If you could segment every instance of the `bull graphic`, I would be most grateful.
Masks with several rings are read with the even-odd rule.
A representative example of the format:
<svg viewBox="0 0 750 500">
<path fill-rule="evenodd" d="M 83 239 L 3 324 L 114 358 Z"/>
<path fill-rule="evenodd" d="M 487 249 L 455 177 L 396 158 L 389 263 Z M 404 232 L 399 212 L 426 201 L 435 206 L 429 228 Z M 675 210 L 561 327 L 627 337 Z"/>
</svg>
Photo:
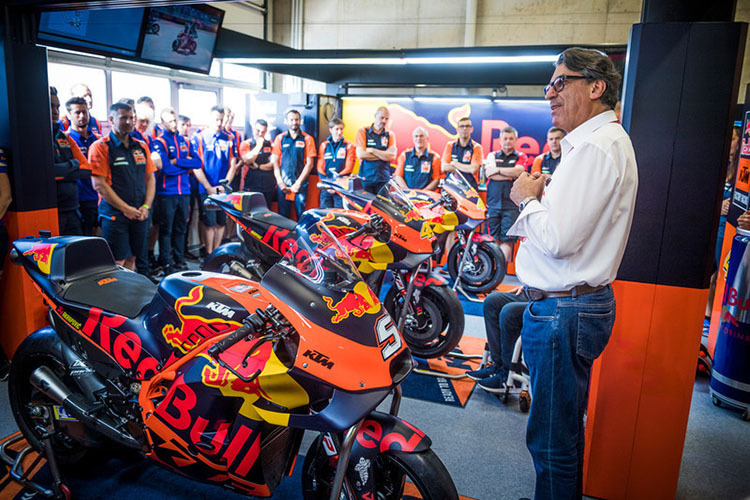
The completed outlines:
<svg viewBox="0 0 750 500">
<path fill-rule="evenodd" d="M 51 257 L 54 247 L 58 244 L 41 244 L 33 246 L 30 250 L 23 252 L 23 256 L 33 256 L 33 259 L 41 271 L 46 274 L 50 274 Z"/>
<path fill-rule="evenodd" d="M 377 296 L 365 283 L 360 281 L 355 286 L 353 291 L 347 293 L 341 300 L 334 304 L 332 297 L 322 297 L 326 303 L 328 308 L 336 313 L 332 319 L 332 323 L 338 323 L 347 318 L 352 314 L 357 317 L 362 317 L 365 313 L 372 314 L 376 314 L 380 312 L 381 306 Z"/>
</svg>

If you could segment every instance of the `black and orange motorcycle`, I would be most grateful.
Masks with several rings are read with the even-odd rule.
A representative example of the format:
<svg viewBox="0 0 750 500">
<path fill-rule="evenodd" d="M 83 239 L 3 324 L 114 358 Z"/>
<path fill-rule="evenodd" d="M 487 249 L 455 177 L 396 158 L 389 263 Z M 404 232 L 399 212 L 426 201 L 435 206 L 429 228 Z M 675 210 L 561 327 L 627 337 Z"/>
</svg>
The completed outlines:
<svg viewBox="0 0 750 500">
<path fill-rule="evenodd" d="M 494 290 L 503 280 L 506 274 L 506 262 L 501 248 L 491 235 L 478 232 L 479 227 L 486 219 L 486 207 L 478 192 L 456 171 L 447 176 L 441 187 L 442 193 L 424 190 L 406 190 L 406 194 L 418 209 L 421 216 L 432 223 L 432 228 L 437 238 L 436 259 L 439 263 L 444 254 L 449 233 L 456 232 L 456 242 L 448 252 L 447 259 L 447 269 L 452 280 L 465 291 L 475 293 L 488 293 Z"/>
<path fill-rule="evenodd" d="M 400 331 L 414 355 L 424 358 L 444 356 L 458 344 L 464 330 L 464 312 L 456 294 L 449 288 L 447 279 L 429 270 L 429 262 L 435 242 L 431 223 L 427 223 L 395 182 L 388 183 L 378 196 L 363 191 L 359 178 L 352 178 L 346 186 L 336 183 L 320 182 L 319 187 L 334 190 L 347 201 L 348 209 L 313 209 L 306 212 L 320 218 L 340 241 L 372 290 L 379 295 L 386 281 L 386 272 L 391 270 L 393 281 L 383 300 L 386 309 L 396 319 Z M 259 279 L 296 240 L 298 224 L 269 210 L 261 193 L 229 192 L 210 196 L 208 202 L 225 211 L 237 224 L 240 241 L 221 245 L 204 262 L 203 270 L 234 274 Z"/>
<path fill-rule="evenodd" d="M 55 482 L 51 489 L 28 480 L 21 466 L 23 453 L 13 457 L 6 443 L 0 450 L 3 460 L 12 464 L 13 476 L 44 496 L 70 498 L 57 466 L 60 461 L 75 462 L 94 449 L 107 452 L 129 447 L 184 476 L 259 497 L 269 497 L 285 475 L 291 475 L 305 430 L 320 433 L 307 452 L 302 469 L 302 497 L 306 499 L 400 499 L 406 488 L 416 488 L 423 499 L 457 499 L 457 493 L 448 472 L 430 447 L 431 441 L 421 430 L 397 417 L 400 396 L 399 383 L 412 371 L 412 357 L 388 312 L 365 283 L 344 248 L 315 214 L 308 214 L 297 228 L 297 240 L 258 282 L 231 275 L 194 271 L 172 274 L 156 286 L 142 276 L 116 266 L 108 245 L 101 238 L 49 237 L 49 233 L 14 241 L 10 260 L 24 267 L 49 309 L 49 326 L 31 333 L 18 347 L 12 361 L 8 393 L 13 413 L 23 435 L 34 448 L 46 453 Z M 393 391 L 390 414 L 374 409 Z"/>
</svg>

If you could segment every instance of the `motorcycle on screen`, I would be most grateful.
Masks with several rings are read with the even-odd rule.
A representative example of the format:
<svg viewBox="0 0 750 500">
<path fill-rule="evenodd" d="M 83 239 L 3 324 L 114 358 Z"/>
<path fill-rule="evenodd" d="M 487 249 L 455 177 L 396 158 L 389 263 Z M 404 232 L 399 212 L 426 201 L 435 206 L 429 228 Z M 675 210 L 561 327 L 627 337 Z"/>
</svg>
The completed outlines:
<svg viewBox="0 0 750 500">
<path fill-rule="evenodd" d="M 423 499 L 457 499 L 454 484 L 423 431 L 397 417 L 400 396 L 399 383 L 412 371 L 412 357 L 389 314 L 368 287 L 345 250 L 323 222 L 308 216 L 297 229 L 297 240 L 258 282 L 211 272 L 188 271 L 169 275 L 157 287 L 144 277 L 116 266 L 108 245 L 102 238 L 50 237 L 49 233 L 14 241 L 10 260 L 24 268 L 49 308 L 49 325 L 32 333 L 18 346 L 12 361 L 9 385 L 11 409 L 24 438 L 37 450 L 45 450 L 56 485 L 50 490 L 28 479 L 18 463 L 12 463 L 15 478 L 36 491 L 63 498 L 70 498 L 56 464 L 77 462 L 93 450 L 112 452 L 123 447 L 141 451 L 147 458 L 189 478 L 222 486 L 255 497 L 268 497 L 293 468 L 305 431 L 318 433 L 302 465 L 302 496 L 306 499 L 351 499 L 400 498 L 406 489 L 416 488 Z M 374 410 L 393 391 L 394 397 L 389 414 Z M 6 463 L 13 459 L 4 445 L 0 453 Z"/>
</svg>

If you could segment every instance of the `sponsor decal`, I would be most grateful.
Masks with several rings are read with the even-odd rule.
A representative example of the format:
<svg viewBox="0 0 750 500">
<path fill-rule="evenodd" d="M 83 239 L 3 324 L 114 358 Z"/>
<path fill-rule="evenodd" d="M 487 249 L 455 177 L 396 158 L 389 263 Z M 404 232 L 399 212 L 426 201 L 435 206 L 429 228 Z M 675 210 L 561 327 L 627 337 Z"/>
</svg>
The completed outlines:
<svg viewBox="0 0 750 500">
<path fill-rule="evenodd" d="M 97 282 L 98 285 L 101 286 L 118 281 L 118 279 L 113 277 L 109 277 L 111 278 L 105 278 L 98 281 Z"/>
<path fill-rule="evenodd" d="M 57 244 L 38 244 L 23 253 L 24 256 L 33 256 L 33 259 L 36 263 L 40 271 L 46 274 L 50 274 L 51 256 Z"/>
<path fill-rule="evenodd" d="M 60 307 L 58 305 L 57 309 L 57 313 L 68 323 L 75 329 L 80 331 L 82 324 L 76 320 L 69 314 Z"/>
<path fill-rule="evenodd" d="M 410 452 L 414 451 L 425 435 L 422 431 L 402 419 L 401 421 L 409 429 L 413 431 L 409 437 L 397 431 L 384 430 L 381 424 L 377 420 L 367 419 L 362 425 L 356 437 L 358 443 L 365 448 L 370 449 L 378 449 L 381 453 L 391 450 Z"/>
<path fill-rule="evenodd" d="M 238 293 L 243 293 L 247 292 L 251 294 L 258 290 L 254 286 L 247 284 L 239 284 L 229 288 L 230 291 Z"/>
<path fill-rule="evenodd" d="M 145 153 L 141 150 L 137 150 L 133 152 L 133 157 L 136 163 L 144 163 L 146 162 L 146 158 Z"/>
<path fill-rule="evenodd" d="M 175 310 L 180 320 L 181 325 L 166 324 L 162 329 L 162 333 L 167 343 L 180 350 L 183 354 L 194 348 L 205 339 L 222 333 L 226 333 L 239 327 L 240 323 L 217 318 L 208 319 L 194 314 L 190 316 L 182 311 L 185 306 L 193 306 L 201 302 L 203 298 L 203 286 L 197 286 L 192 288 L 187 296 L 177 299 L 175 303 Z"/>
<path fill-rule="evenodd" d="M 331 361 L 328 356 L 316 350 L 312 350 L 308 349 L 303 353 L 303 357 L 307 357 L 312 361 L 319 364 L 328 369 L 332 369 L 335 363 Z"/>
<path fill-rule="evenodd" d="M 211 310 L 231 319 L 234 317 L 235 312 L 227 305 L 216 302 L 210 302 L 206 307 Z"/>
<path fill-rule="evenodd" d="M 359 474 L 361 486 L 362 485 L 366 484 L 369 477 L 369 470 L 371 463 L 370 459 L 366 459 L 361 456 L 358 462 L 354 468 Z"/>
<path fill-rule="evenodd" d="M 365 313 L 370 314 L 376 314 L 380 312 L 381 306 L 377 296 L 364 282 L 361 281 L 355 284 L 353 291 L 347 292 L 345 296 L 334 305 L 332 297 L 324 296 L 323 298 L 326 303 L 328 308 L 335 313 L 332 319 L 332 323 L 338 323 L 347 318 L 352 314 L 356 317 L 362 317 Z"/>
</svg>

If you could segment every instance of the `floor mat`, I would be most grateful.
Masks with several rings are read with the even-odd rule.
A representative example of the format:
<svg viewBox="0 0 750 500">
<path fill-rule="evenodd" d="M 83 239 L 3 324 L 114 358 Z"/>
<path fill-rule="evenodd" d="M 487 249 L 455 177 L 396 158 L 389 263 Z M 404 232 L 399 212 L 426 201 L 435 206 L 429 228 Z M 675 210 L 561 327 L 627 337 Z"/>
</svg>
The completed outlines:
<svg viewBox="0 0 750 500">
<path fill-rule="evenodd" d="M 452 379 L 423 374 L 413 371 L 401 384 L 403 396 L 418 399 L 459 407 L 465 407 L 476 383 L 467 377 Z M 450 375 L 462 374 L 466 371 L 476 369 L 480 363 L 480 359 L 465 360 L 453 357 L 448 356 L 432 359 L 415 358 L 418 364 L 417 370 L 429 370 Z M 486 339 L 464 335 L 454 352 L 470 355 L 482 355 Z"/>
<path fill-rule="evenodd" d="M 70 488 L 73 499 L 98 500 L 175 500 L 181 499 L 202 500 L 212 500 L 219 498 L 230 500 L 248 500 L 248 496 L 238 494 L 223 488 L 194 481 L 159 467 L 153 462 L 148 461 L 133 453 L 128 457 L 93 460 L 71 467 L 64 467 L 62 473 L 64 482 Z M 43 498 L 11 480 L 5 465 L 0 462 L 0 500 L 25 500 Z M 285 478 L 275 491 L 272 498 L 276 500 L 298 500 L 301 496 L 301 470 L 304 457 L 299 456 L 292 477 Z M 31 477 L 45 487 L 51 485 L 51 476 L 45 459 L 42 458 L 32 472 Z M 417 500 L 422 498 L 414 486 L 407 482 L 402 499 Z M 12 452 L 17 452 L 26 447 L 28 442 L 22 440 L 9 448 Z M 39 454 L 31 452 L 25 460 L 25 466 L 30 465 Z M 0 440 L 0 444 L 19 434 L 19 432 Z M 460 500 L 476 500 L 465 496 L 460 496 Z"/>
</svg>

